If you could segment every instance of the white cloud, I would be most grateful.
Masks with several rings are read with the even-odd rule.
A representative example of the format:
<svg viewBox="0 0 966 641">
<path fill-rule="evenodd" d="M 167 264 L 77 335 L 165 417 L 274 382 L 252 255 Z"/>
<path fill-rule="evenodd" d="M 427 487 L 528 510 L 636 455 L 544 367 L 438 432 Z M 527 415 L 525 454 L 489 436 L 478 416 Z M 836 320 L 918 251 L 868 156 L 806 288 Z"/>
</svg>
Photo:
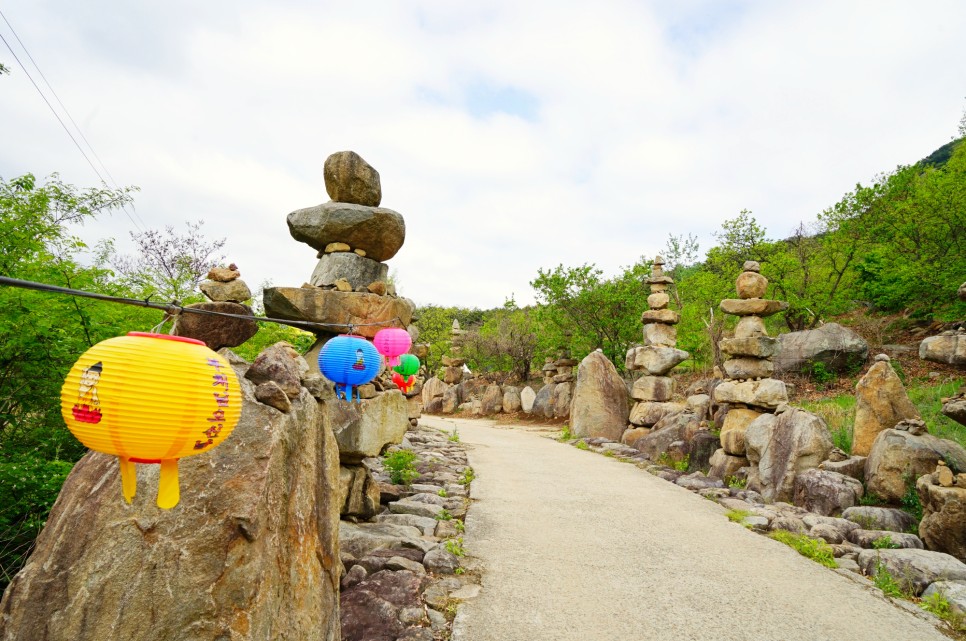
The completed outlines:
<svg viewBox="0 0 966 641">
<path fill-rule="evenodd" d="M 211 236 L 227 235 L 230 254 L 250 284 L 301 285 L 314 267 L 314 251 L 291 240 L 284 221 L 288 211 L 327 200 L 320 175 L 323 159 L 334 150 L 355 149 L 382 173 L 384 205 L 400 211 L 407 219 L 407 243 L 391 262 L 407 295 L 420 302 L 490 307 L 514 293 L 518 302 L 532 299 L 529 284 L 538 268 L 594 262 L 609 272 L 662 248 L 667 234 L 697 233 L 706 249 L 721 222 L 748 207 L 774 236 L 783 235 L 874 174 L 918 159 L 950 139 L 963 108 L 966 56 L 957 28 L 966 16 L 966 7 L 957 2 L 674 3 L 604 2 L 457 3 L 429 0 L 407 3 L 166 3 L 157 7 L 114 3 L 75 8 L 28 0 L 12 0 L 3 9 L 119 183 L 140 185 L 137 213 L 153 227 L 203 218 Z M 71 182 L 88 186 L 97 180 L 16 66 L 13 75 L 0 78 L 0 122 L 4 123 L 0 176 L 58 171 Z M 117 214 L 86 233 L 125 237 L 130 225 Z"/>
</svg>

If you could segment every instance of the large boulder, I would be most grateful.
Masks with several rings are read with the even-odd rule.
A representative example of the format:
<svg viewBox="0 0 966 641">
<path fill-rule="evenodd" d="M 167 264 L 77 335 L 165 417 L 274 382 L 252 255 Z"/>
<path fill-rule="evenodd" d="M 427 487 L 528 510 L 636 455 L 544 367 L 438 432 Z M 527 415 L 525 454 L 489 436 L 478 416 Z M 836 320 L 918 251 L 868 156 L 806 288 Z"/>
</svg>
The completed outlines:
<svg viewBox="0 0 966 641">
<path fill-rule="evenodd" d="M 211 349 L 216 351 L 225 347 L 235 347 L 242 344 L 257 333 L 258 327 L 256 322 L 247 318 L 236 318 L 203 313 L 183 312 L 177 316 L 172 332 L 173 335 L 201 340 Z M 197 309 L 206 312 L 226 313 L 235 315 L 253 317 L 251 309 L 247 306 L 233 302 L 210 302 L 187 305 L 185 309 Z"/>
<path fill-rule="evenodd" d="M 853 331 L 835 323 L 827 323 L 820 328 L 778 335 L 779 347 L 774 360 L 776 372 L 797 372 L 811 369 L 816 363 L 822 363 L 827 369 L 835 371 L 847 371 L 864 363 L 868 355 L 868 344 L 863 338 Z"/>
<path fill-rule="evenodd" d="M 258 385 L 269 382 L 277 384 L 289 399 L 293 399 L 299 395 L 302 387 L 301 382 L 301 369 L 308 369 L 308 365 L 291 344 L 281 341 L 265 349 L 259 354 L 246 373 L 245 377 Z"/>
<path fill-rule="evenodd" d="M 856 407 L 853 434 L 852 455 L 868 456 L 878 434 L 887 429 L 891 429 L 902 420 L 919 417 L 919 412 L 909 399 L 901 381 L 888 361 L 876 361 L 859 381 L 856 387 Z"/>
<path fill-rule="evenodd" d="M 898 532 L 907 532 L 917 524 L 914 517 L 901 509 L 876 506 L 854 506 L 843 511 L 843 518 L 853 522 L 867 530 L 884 530 Z"/>
<path fill-rule="evenodd" d="M 532 408 L 532 414 L 548 418 L 553 418 L 554 408 L 552 398 L 555 385 L 551 383 L 543 386 L 536 394 Z"/>
<path fill-rule="evenodd" d="M 966 365 L 966 333 L 954 333 L 950 332 L 937 336 L 929 337 L 920 342 L 919 357 L 924 360 L 953 365 Z"/>
<path fill-rule="evenodd" d="M 709 477 L 716 478 L 724 480 L 731 476 L 735 475 L 740 469 L 749 465 L 748 459 L 743 456 L 735 456 L 727 454 L 723 448 L 719 448 L 714 452 L 709 460 L 710 468 L 708 472 Z"/>
<path fill-rule="evenodd" d="M 863 487 L 860 481 L 840 473 L 812 468 L 800 473 L 794 478 L 794 504 L 821 515 L 829 516 L 841 514 L 844 510 L 857 504 L 863 495 Z"/>
<path fill-rule="evenodd" d="M 685 432 L 692 423 L 700 423 L 694 415 L 683 412 L 668 416 L 657 423 L 647 435 L 637 440 L 632 446 L 643 453 L 652 461 L 657 461 L 663 453 L 668 451 L 672 443 L 684 440 Z"/>
<path fill-rule="evenodd" d="M 880 433 L 874 443 L 866 464 L 865 474 L 867 486 L 867 491 L 890 502 L 897 502 L 902 499 L 916 479 L 935 470 L 938 461 L 943 460 L 951 463 L 959 470 L 966 470 L 966 450 L 955 442 L 938 438 L 927 433 L 915 434 L 909 431 L 898 429 L 890 429 Z M 898 426 L 904 426 L 908 423 L 904 422 Z"/>
<path fill-rule="evenodd" d="M 428 406 L 433 398 L 441 397 L 448 388 L 448 386 L 435 376 L 428 379 L 423 385 L 421 394 L 423 403 L 424 406 Z"/>
<path fill-rule="evenodd" d="M 352 252 L 336 252 L 325 254 L 321 257 L 309 280 L 310 285 L 321 287 L 332 286 L 340 279 L 346 279 L 353 290 L 363 287 L 367 287 L 376 281 L 386 281 L 388 276 L 388 265 L 376 261 L 369 258 L 360 256 Z"/>
<path fill-rule="evenodd" d="M 947 399 L 943 399 L 943 405 L 941 411 L 947 417 L 963 425 L 966 425 L 966 389 L 961 389 L 959 393 L 955 396 Z"/>
<path fill-rule="evenodd" d="M 512 386 L 505 386 L 503 390 L 502 407 L 503 413 L 514 413 L 520 411 L 522 406 L 521 395 L 519 388 Z"/>
<path fill-rule="evenodd" d="M 740 381 L 726 380 L 717 385 L 714 389 L 713 395 L 715 403 L 741 404 L 773 410 L 788 400 L 786 385 L 780 380 L 769 378 L 755 381 Z"/>
<path fill-rule="evenodd" d="M 929 549 L 947 553 L 966 562 L 966 487 L 952 486 L 944 486 L 937 481 L 936 474 L 919 477 L 916 487 L 923 509 L 923 516 L 919 526 L 919 535 Z"/>
<path fill-rule="evenodd" d="M 463 401 L 460 394 L 460 386 L 454 384 L 453 386 L 447 387 L 442 397 L 441 406 L 441 412 L 445 414 L 450 414 L 455 413 L 457 409 Z"/>
<path fill-rule="evenodd" d="M 828 427 L 820 417 L 800 409 L 790 409 L 778 415 L 764 414 L 751 423 L 745 431 L 745 441 L 746 455 L 752 467 L 748 487 L 761 493 L 766 500 L 790 502 L 793 498 L 795 477 L 806 470 L 815 467 L 827 457 L 833 446 Z"/>
<path fill-rule="evenodd" d="M 326 190 L 330 198 L 334 201 L 376 207 L 381 203 L 381 183 L 379 173 L 355 152 L 351 151 L 342 151 L 331 154 L 324 163 L 323 174 Z"/>
<path fill-rule="evenodd" d="M 337 446 L 323 419 L 326 410 L 304 389 L 294 401 L 287 415 L 254 401 L 254 385 L 244 378 L 245 364 L 234 365 L 244 397 L 241 418 L 231 437 L 210 452 L 182 459 L 179 465 L 181 501 L 173 510 L 162 510 L 155 505 L 159 474 L 157 465 L 137 465 L 138 491 L 131 505 L 123 501 L 117 458 L 92 451 L 83 457 L 68 477 L 26 566 L 12 581 L 0 604 L 0 637 L 6 641 L 45 639 L 134 639 L 153 641 L 189 638 L 196 641 L 284 639 L 339 639 L 339 466 Z"/>
<path fill-rule="evenodd" d="M 378 483 L 373 477 L 369 469 L 362 465 L 340 466 L 338 505 L 341 506 L 339 515 L 356 517 L 367 520 L 375 516 L 381 510 L 380 499 L 381 495 Z"/>
<path fill-rule="evenodd" d="M 387 445 L 400 443 L 409 426 L 408 407 L 405 397 L 397 389 L 378 394 L 373 398 L 355 402 L 333 403 L 329 412 L 329 424 L 336 437 L 342 464 L 357 464 L 364 458 L 378 456 Z"/>
<path fill-rule="evenodd" d="M 288 214 L 287 221 L 290 233 L 295 240 L 305 243 L 320 251 L 333 242 L 347 243 L 353 250 L 362 249 L 367 257 L 380 262 L 389 261 L 398 251 L 405 241 L 405 225 L 402 215 L 390 209 L 339 202 L 330 202 L 312 207 L 301 209 Z"/>
<path fill-rule="evenodd" d="M 263 302 L 267 316 L 280 319 L 331 324 L 326 331 L 335 332 L 348 332 L 351 324 L 354 334 L 372 339 L 380 329 L 398 319 L 403 325 L 410 325 L 415 306 L 409 299 L 367 293 L 347 292 L 309 287 L 294 288 L 286 287 L 273 287 L 264 289 Z M 384 325 L 371 325 L 380 322 Z"/>
<path fill-rule="evenodd" d="M 574 386 L 573 382 L 561 382 L 555 384 L 551 398 L 551 404 L 553 408 L 553 418 L 566 418 L 570 415 L 570 411 Z"/>
<path fill-rule="evenodd" d="M 503 394 L 499 385 L 494 384 L 487 386 L 481 400 L 481 413 L 485 416 L 496 414 L 501 412 L 503 407 Z"/>
<path fill-rule="evenodd" d="M 666 416 L 685 411 L 686 407 L 684 404 L 671 402 L 661 402 L 644 401 L 635 404 L 631 410 L 628 420 L 632 425 L 639 426 L 649 427 L 654 425 Z"/>
<path fill-rule="evenodd" d="M 407 570 L 393 571 L 384 568 L 343 591 L 340 601 L 341 605 L 342 641 L 366 641 L 404 639 L 420 639 L 425 637 L 408 635 L 407 630 L 418 630 L 421 617 L 411 621 L 407 616 L 409 612 L 424 612 L 421 594 L 428 580 L 427 576 Z"/>
<path fill-rule="evenodd" d="M 578 368 L 577 379 L 572 401 L 570 419 L 571 430 L 574 435 L 580 437 L 602 437 L 612 441 L 619 441 L 628 423 L 628 397 L 626 385 L 612 363 L 599 351 L 594 351 L 582 360 Z"/>
<path fill-rule="evenodd" d="M 521 410 L 528 414 L 532 412 L 534 404 L 536 398 L 536 394 L 530 386 L 525 386 L 520 393 Z"/>
<path fill-rule="evenodd" d="M 880 566 L 891 574 L 899 583 L 901 588 L 916 596 L 920 596 L 928 586 L 937 580 L 966 580 L 966 564 L 946 553 L 910 548 L 908 549 L 873 549 L 860 552 L 857 559 L 858 564 L 867 575 L 873 576 Z"/>
</svg>

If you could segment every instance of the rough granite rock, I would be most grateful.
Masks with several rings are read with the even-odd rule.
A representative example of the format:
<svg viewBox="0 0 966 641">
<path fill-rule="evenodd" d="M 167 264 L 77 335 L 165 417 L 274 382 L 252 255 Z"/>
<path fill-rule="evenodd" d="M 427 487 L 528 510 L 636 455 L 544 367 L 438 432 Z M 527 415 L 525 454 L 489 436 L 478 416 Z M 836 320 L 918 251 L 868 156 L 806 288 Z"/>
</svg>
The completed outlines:
<svg viewBox="0 0 966 641">
<path fill-rule="evenodd" d="M 594 351 L 582 360 L 578 368 L 577 380 L 572 401 L 570 418 L 571 432 L 578 437 L 602 437 L 612 441 L 619 441 L 628 423 L 628 396 L 625 384 L 613 365 L 602 352 Z"/>
<path fill-rule="evenodd" d="M 750 299 L 723 299 L 720 303 L 720 309 L 727 314 L 741 316 L 753 316 L 766 317 L 785 310 L 789 305 L 787 302 L 774 300 L 755 298 Z"/>
<path fill-rule="evenodd" d="M 402 623 L 400 615 L 405 609 L 422 608 L 421 594 L 427 582 L 426 576 L 404 570 L 400 571 L 382 570 L 367 577 L 342 593 L 340 600 L 340 613 L 342 633 L 342 641 L 387 641 L 402 638 L 416 623 Z"/>
<path fill-rule="evenodd" d="M 867 456 L 853 456 L 841 461 L 834 461 L 828 460 L 824 461 L 819 465 L 819 469 L 841 473 L 861 481 L 865 481 L 864 472 Z"/>
<path fill-rule="evenodd" d="M 846 509 L 856 505 L 862 497 L 864 491 L 861 482 L 849 476 L 835 472 L 821 470 L 813 467 L 800 473 L 794 478 L 794 490 L 793 503 L 810 511 L 821 515 L 828 516 L 840 514 Z"/>
<path fill-rule="evenodd" d="M 680 322 L 680 313 L 674 310 L 666 309 L 652 309 L 643 311 L 641 319 L 642 323 L 661 323 L 671 325 L 676 324 Z"/>
<path fill-rule="evenodd" d="M 239 279 L 236 279 L 228 282 L 224 282 L 213 280 L 206 280 L 201 282 L 199 286 L 204 295 L 214 302 L 230 302 L 243 303 L 252 297 L 251 291 L 245 282 Z"/>
<path fill-rule="evenodd" d="M 567 418 L 570 413 L 574 384 L 570 382 L 564 382 L 555 384 L 551 398 L 551 404 L 553 408 L 553 418 Z"/>
<path fill-rule="evenodd" d="M 647 375 L 639 378 L 635 381 L 631 391 L 631 395 L 635 400 L 646 401 L 666 402 L 671 400 L 674 392 L 675 382 L 673 378 L 665 376 L 653 376 Z"/>
<path fill-rule="evenodd" d="M 949 418 L 963 425 L 966 425 L 966 394 L 961 394 L 945 401 L 942 407 L 942 413 Z"/>
<path fill-rule="evenodd" d="M 752 467 L 752 473 L 749 478 L 748 487 L 761 493 L 767 501 L 792 501 L 795 477 L 806 470 L 815 467 L 827 457 L 832 448 L 831 438 L 827 425 L 820 417 L 800 409 L 794 408 L 779 415 L 764 414 L 749 425 L 745 433 L 746 455 Z"/>
<path fill-rule="evenodd" d="M 373 477 L 369 469 L 362 465 L 340 466 L 340 484 L 338 500 L 341 516 L 352 516 L 364 519 L 371 519 L 381 510 L 379 484 Z"/>
<path fill-rule="evenodd" d="M 765 277 L 756 272 L 750 271 L 745 271 L 740 274 L 736 281 L 736 289 L 740 299 L 759 299 L 763 297 L 767 289 L 768 281 Z"/>
<path fill-rule="evenodd" d="M 897 532 L 906 532 L 916 525 L 915 518 L 906 512 L 897 508 L 893 508 L 874 506 L 854 506 L 846 509 L 843 513 L 843 518 L 853 522 L 867 530 L 885 530 Z"/>
<path fill-rule="evenodd" d="M 205 342 L 208 347 L 215 351 L 227 347 L 235 347 L 242 344 L 258 332 L 258 324 L 253 320 L 186 312 L 177 315 L 172 331 L 173 335 L 197 339 Z M 253 317 L 251 309 L 247 306 L 232 302 L 207 302 L 184 306 L 188 309 L 197 309 L 212 312 L 226 313 Z"/>
<path fill-rule="evenodd" d="M 961 334 L 933 336 L 925 339 L 920 343 L 919 352 L 919 357 L 924 360 L 953 365 L 966 365 L 966 332 Z"/>
<path fill-rule="evenodd" d="M 742 457 L 745 455 L 745 433 L 749 425 L 760 416 L 761 412 L 746 408 L 731 408 L 727 413 L 720 431 L 720 443 L 726 454 Z"/>
<path fill-rule="evenodd" d="M 934 471 L 939 460 L 945 460 L 953 463 L 957 469 L 966 470 L 966 450 L 957 443 L 927 434 L 914 435 L 910 432 L 896 429 L 882 431 L 874 442 L 872 449 L 866 463 L 865 472 L 867 491 L 889 502 L 899 502 L 906 493 L 908 478 L 917 479 L 923 475 Z"/>
<path fill-rule="evenodd" d="M 843 372 L 864 363 L 868 355 L 868 344 L 863 338 L 853 331 L 836 323 L 828 323 L 816 329 L 786 333 L 778 336 L 779 347 L 775 359 L 775 367 L 777 372 L 797 372 L 810 369 L 817 363 L 821 363 L 830 370 Z"/>
<path fill-rule="evenodd" d="M 784 383 L 776 379 L 767 378 L 759 381 L 724 381 L 715 387 L 714 392 L 715 403 L 743 404 L 773 410 L 780 405 L 788 401 L 787 391 Z"/>
<path fill-rule="evenodd" d="M 280 341 L 262 351 L 255 359 L 245 376 L 256 384 L 261 384 L 271 381 L 277 384 L 290 399 L 297 397 L 301 389 L 301 382 L 300 367 L 304 367 L 306 363 L 292 345 L 284 341 Z"/>
<path fill-rule="evenodd" d="M 481 409 L 483 415 L 488 416 L 496 414 L 502 411 L 503 405 L 503 394 L 499 385 L 495 384 L 491 384 L 486 388 L 481 400 L 482 404 Z"/>
<path fill-rule="evenodd" d="M 317 250 L 323 250 L 329 243 L 339 241 L 366 252 L 366 257 L 379 262 L 384 262 L 392 258 L 403 245 L 405 238 L 405 224 L 402 216 L 393 210 L 341 202 L 330 202 L 312 207 L 297 210 L 288 214 L 287 221 L 290 233 L 295 240 L 305 243 Z"/>
<path fill-rule="evenodd" d="M 381 203 L 381 183 L 379 173 L 356 153 L 352 151 L 342 151 L 331 154 L 326 160 L 323 169 L 323 176 L 327 193 L 333 201 L 376 207 Z"/>
<path fill-rule="evenodd" d="M 651 427 L 663 418 L 668 415 L 685 411 L 685 406 L 679 403 L 669 402 L 659 402 L 645 401 L 636 403 L 631 410 L 629 417 L 629 423 L 638 426 Z"/>
<path fill-rule="evenodd" d="M 379 394 L 373 399 L 356 402 L 338 402 L 331 404 L 328 416 L 328 426 L 332 429 L 338 443 L 340 458 L 343 464 L 357 464 L 364 458 L 379 456 L 386 445 L 400 443 L 409 425 L 407 401 L 399 390 L 390 390 Z"/>
<path fill-rule="evenodd" d="M 506 386 L 503 388 L 502 407 L 502 411 L 505 413 L 513 413 L 518 412 L 522 409 L 521 393 L 518 387 L 512 386 Z"/>
<path fill-rule="evenodd" d="M 727 360 L 723 363 L 726 376 L 731 379 L 747 379 L 770 378 L 774 372 L 774 366 L 771 360 L 751 357 L 738 357 Z"/>
<path fill-rule="evenodd" d="M 869 549 L 875 548 L 875 542 L 887 537 L 891 543 L 891 546 L 897 549 L 924 549 L 923 541 L 916 535 L 909 533 L 897 532 L 886 530 L 870 530 L 859 528 L 849 531 L 848 540 L 862 548 Z"/>
<path fill-rule="evenodd" d="M 520 393 L 521 410 L 528 414 L 533 411 L 534 403 L 536 398 L 536 394 L 530 385 L 523 388 Z"/>
<path fill-rule="evenodd" d="M 852 454 L 868 457 L 876 437 L 884 430 L 893 428 L 899 422 L 906 419 L 919 418 L 919 412 L 909 399 L 902 383 L 888 361 L 876 361 L 859 381 L 856 387 L 856 406 L 853 433 L 853 441 Z"/>
<path fill-rule="evenodd" d="M 116 457 L 90 452 L 74 466 L 24 569 L 14 578 L 0 605 L 0 638 L 9 641 L 44 639 L 136 639 L 147 641 L 190 639 L 194 641 L 339 640 L 338 600 L 340 569 L 338 534 L 338 452 L 333 436 L 323 425 L 324 409 L 304 390 L 294 402 L 291 414 L 281 414 L 254 401 L 252 383 L 243 378 L 245 365 L 235 365 L 245 399 L 240 422 L 228 440 L 210 452 L 180 460 L 181 502 L 171 511 L 155 506 L 159 468 L 154 465 L 138 465 L 138 493 L 130 505 L 123 500 Z"/>
<path fill-rule="evenodd" d="M 282 412 L 287 413 L 291 410 L 291 400 L 282 388 L 274 381 L 268 381 L 263 383 L 258 384 L 255 390 L 255 398 L 260 402 L 264 404 L 275 408 Z"/>
<path fill-rule="evenodd" d="M 708 474 L 709 477 L 718 478 L 722 480 L 735 475 L 740 469 L 749 465 L 748 459 L 743 456 L 735 456 L 727 454 L 723 448 L 719 448 L 714 452 L 709 460 L 710 468 Z"/>
<path fill-rule="evenodd" d="M 339 278 L 347 280 L 350 286 L 354 290 L 360 287 L 368 287 L 377 282 L 384 281 L 388 278 L 388 265 L 350 252 L 326 253 L 320 258 L 310 278 L 309 283 L 314 286 L 320 287 L 333 286 Z"/>
<path fill-rule="evenodd" d="M 879 562 L 899 582 L 901 587 L 918 597 L 932 583 L 939 580 L 966 580 L 966 564 L 947 554 L 919 549 L 873 549 L 860 552 L 856 561 L 867 575 L 874 575 Z"/>
<path fill-rule="evenodd" d="M 663 376 L 691 355 L 687 352 L 676 348 L 652 345 L 644 347 L 639 347 L 634 350 L 633 369 L 643 369 L 648 375 Z"/>
<path fill-rule="evenodd" d="M 382 326 L 360 326 L 367 323 L 389 323 L 396 319 L 404 325 L 411 324 L 415 305 L 408 299 L 365 293 L 325 290 L 314 287 L 294 288 L 274 287 L 264 289 L 263 300 L 267 315 L 278 319 L 338 324 L 325 330 L 329 332 L 348 332 L 350 324 L 354 325 L 353 332 L 357 335 L 372 339 Z"/>
<path fill-rule="evenodd" d="M 919 535 L 930 550 L 944 552 L 966 562 L 966 487 L 951 486 L 946 488 L 937 483 L 936 474 L 921 476 L 915 485 L 923 508 L 923 516 L 919 526 Z"/>
<path fill-rule="evenodd" d="M 441 397 L 448 387 L 448 386 L 435 376 L 430 378 L 424 383 L 421 394 L 424 406 L 429 404 L 434 398 Z"/>
<path fill-rule="evenodd" d="M 691 423 L 699 423 L 693 415 L 683 412 L 667 416 L 656 424 L 649 434 L 638 440 L 633 447 L 648 456 L 652 461 L 657 461 L 661 454 L 668 451 L 672 443 L 683 440 L 685 431 Z"/>
<path fill-rule="evenodd" d="M 949 581 L 942 580 L 932 583 L 923 593 L 923 599 L 931 598 L 935 594 L 941 595 L 949 604 L 952 613 L 959 616 L 966 616 L 966 581 Z M 961 293 L 966 289 L 966 284 L 961 289 Z M 961 296 L 962 300 L 966 300 L 966 296 Z"/>
<path fill-rule="evenodd" d="M 661 323 L 650 323 L 643 326 L 643 337 L 645 346 L 653 345 L 671 347 L 675 346 L 677 338 L 677 330 L 675 326 Z"/>
<path fill-rule="evenodd" d="M 722 353 L 732 356 L 746 356 L 758 358 L 771 358 L 776 353 L 778 344 L 777 339 L 766 336 L 759 335 L 740 338 L 728 338 L 722 339 L 719 343 Z"/>
<path fill-rule="evenodd" d="M 758 316 L 742 316 L 739 320 L 735 327 L 734 334 L 734 339 L 736 340 L 768 336 L 767 331 L 762 318 Z"/>
<path fill-rule="evenodd" d="M 532 409 L 532 414 L 552 419 L 554 408 L 552 401 L 552 397 L 555 385 L 551 384 L 542 386 L 536 394 Z"/>
</svg>

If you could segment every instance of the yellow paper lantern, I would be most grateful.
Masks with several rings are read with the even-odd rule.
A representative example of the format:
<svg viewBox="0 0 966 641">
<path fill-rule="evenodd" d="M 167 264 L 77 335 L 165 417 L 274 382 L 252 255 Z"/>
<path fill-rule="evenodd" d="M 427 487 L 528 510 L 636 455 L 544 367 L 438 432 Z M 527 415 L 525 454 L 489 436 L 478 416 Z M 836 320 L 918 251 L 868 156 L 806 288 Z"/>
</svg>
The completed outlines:
<svg viewBox="0 0 966 641">
<path fill-rule="evenodd" d="M 87 448 L 119 456 L 123 496 L 129 504 L 136 493 L 135 463 L 152 463 L 161 465 L 157 505 L 163 508 L 172 508 L 179 502 L 178 459 L 210 451 L 230 435 L 241 414 L 241 395 L 238 380 L 227 361 L 200 341 L 167 335 L 133 332 L 97 343 L 81 356 L 68 374 L 61 392 L 62 414 L 69 429 Z"/>
</svg>

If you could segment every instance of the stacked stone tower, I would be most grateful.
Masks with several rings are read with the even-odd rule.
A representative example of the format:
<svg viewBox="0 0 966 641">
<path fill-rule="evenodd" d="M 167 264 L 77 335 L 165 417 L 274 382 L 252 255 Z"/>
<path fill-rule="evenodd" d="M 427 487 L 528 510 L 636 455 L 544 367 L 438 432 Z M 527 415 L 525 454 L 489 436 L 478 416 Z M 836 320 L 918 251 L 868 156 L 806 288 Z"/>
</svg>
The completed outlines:
<svg viewBox="0 0 966 641">
<path fill-rule="evenodd" d="M 628 370 L 645 372 L 634 384 L 631 394 L 637 402 L 631 412 L 629 421 L 635 427 L 651 427 L 670 411 L 678 409 L 677 404 L 671 403 L 676 381 L 668 375 L 671 370 L 690 356 L 688 352 L 676 348 L 676 325 L 680 320 L 680 313 L 669 308 L 670 298 L 667 291 L 674 280 L 663 272 L 664 260 L 657 255 L 652 265 L 651 275 L 647 280 L 651 292 L 647 299 L 649 309 L 642 314 L 644 346 L 631 348 L 627 354 L 625 364 Z"/>
<path fill-rule="evenodd" d="M 728 408 L 721 431 L 721 444 L 725 455 L 738 458 L 730 467 L 740 467 L 745 455 L 745 432 L 749 424 L 764 413 L 772 413 L 788 400 L 784 382 L 770 377 L 775 370 L 772 361 L 777 345 L 777 339 L 768 336 L 763 319 L 788 308 L 787 302 L 763 299 L 769 281 L 760 274 L 760 265 L 754 261 L 746 261 L 735 284 L 739 298 L 721 300 L 720 308 L 724 313 L 740 317 L 733 338 L 722 339 L 719 343 L 720 350 L 729 358 L 724 362 L 725 380 L 714 388 L 714 400 L 716 404 L 727 404 Z"/>
<path fill-rule="evenodd" d="M 316 250 L 318 262 L 308 282 L 299 288 L 277 287 L 265 289 L 263 301 L 267 315 L 281 319 L 331 324 L 323 329 L 313 330 L 318 339 L 305 358 L 313 368 L 317 368 L 316 356 L 322 345 L 333 336 L 351 330 L 356 334 L 370 339 L 381 329 L 388 326 L 407 327 L 411 322 L 415 306 L 410 300 L 399 297 L 387 280 L 388 266 L 384 263 L 397 253 L 405 239 L 405 225 L 402 215 L 381 206 L 381 186 L 379 173 L 354 152 L 345 151 L 332 154 L 325 162 L 323 171 L 326 190 L 332 200 L 323 204 L 295 211 L 288 215 L 287 222 L 292 237 Z"/>
<path fill-rule="evenodd" d="M 461 329 L 458 319 L 454 319 L 451 332 L 451 338 L 449 351 L 449 355 L 443 356 L 442 361 L 444 367 L 443 380 L 446 384 L 453 385 L 458 384 L 463 380 L 464 372 L 463 368 L 466 363 L 466 359 L 462 355 L 462 349 L 465 338 L 466 330 Z"/>
</svg>

